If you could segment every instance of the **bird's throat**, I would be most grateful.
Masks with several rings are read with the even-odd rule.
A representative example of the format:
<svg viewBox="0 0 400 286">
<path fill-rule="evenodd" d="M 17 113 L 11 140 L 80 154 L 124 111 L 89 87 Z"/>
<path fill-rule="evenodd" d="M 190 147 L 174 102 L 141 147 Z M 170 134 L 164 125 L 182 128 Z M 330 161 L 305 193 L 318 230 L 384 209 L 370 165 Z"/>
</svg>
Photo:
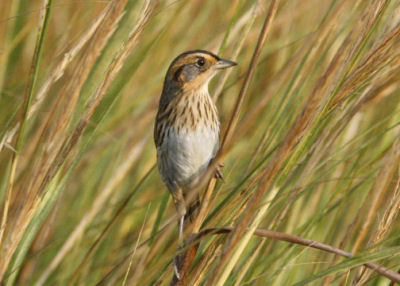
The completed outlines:
<svg viewBox="0 0 400 286">
<path fill-rule="evenodd" d="M 216 107 L 207 90 L 201 89 L 201 90 L 183 93 L 176 98 L 177 101 L 173 108 L 175 109 L 172 113 L 176 114 L 175 126 L 178 130 L 187 131 L 195 131 L 201 128 L 205 129 L 216 130 L 219 126 L 219 121 Z"/>
</svg>

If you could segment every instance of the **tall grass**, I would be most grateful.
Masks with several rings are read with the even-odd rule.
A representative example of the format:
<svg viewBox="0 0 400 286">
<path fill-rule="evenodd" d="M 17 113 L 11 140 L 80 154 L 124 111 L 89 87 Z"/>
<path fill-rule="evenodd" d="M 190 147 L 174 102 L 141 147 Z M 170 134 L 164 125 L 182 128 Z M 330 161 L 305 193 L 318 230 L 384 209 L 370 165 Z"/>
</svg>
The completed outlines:
<svg viewBox="0 0 400 286">
<path fill-rule="evenodd" d="M 201 191 L 202 208 L 192 230 L 197 233 L 185 250 L 196 249 L 185 260 L 184 280 L 173 282 L 183 285 L 389 285 L 390 280 L 400 282 L 400 226 L 398 213 L 400 206 L 400 3 L 387 0 L 307 0 L 163 1 L 159 0 L 67 1 L 0 1 L 0 198 L 1 202 L 0 279 L 4 285 L 168 285 L 173 277 L 172 261 L 177 247 L 176 211 L 158 175 L 152 133 L 154 119 L 166 69 L 176 55 L 188 49 L 207 49 L 240 63 L 236 68 L 219 74 L 209 87 L 219 107 L 222 126 L 223 147 L 216 160 L 224 161 L 225 183 L 212 181 Z"/>
</svg>

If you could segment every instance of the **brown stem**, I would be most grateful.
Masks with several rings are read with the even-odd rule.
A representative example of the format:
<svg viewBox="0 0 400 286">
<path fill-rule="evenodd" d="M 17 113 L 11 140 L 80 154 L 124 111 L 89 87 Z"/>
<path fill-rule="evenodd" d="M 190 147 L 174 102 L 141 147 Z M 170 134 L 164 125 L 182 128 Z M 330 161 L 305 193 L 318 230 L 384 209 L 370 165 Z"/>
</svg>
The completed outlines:
<svg viewBox="0 0 400 286">
<path fill-rule="evenodd" d="M 349 258 L 353 257 L 353 254 L 332 246 L 308 239 L 276 231 L 265 229 L 256 229 L 253 234 L 254 235 L 261 237 L 273 239 L 301 245 L 309 247 Z M 183 252 L 199 244 L 201 239 L 205 236 L 219 234 L 227 234 L 233 231 L 234 227 L 223 227 L 219 228 L 212 228 L 206 229 L 192 236 L 185 249 L 182 249 Z M 394 283 L 400 284 L 400 271 L 398 273 L 379 264 L 371 262 L 368 262 L 363 265 L 389 279 Z M 133 253 L 129 253 L 124 257 L 95 285 L 103 285 L 108 277 L 118 268 L 126 264 Z M 154 237 L 150 237 L 139 245 L 138 249 L 147 245 L 150 240 L 154 239 Z M 179 281 L 174 278 L 170 285 L 183 285 L 184 281 Z M 160 230 L 157 234 L 163 233 L 167 226 L 165 226 L 164 229 Z"/>
<path fill-rule="evenodd" d="M 354 256 L 354 254 L 332 246 L 312 240 L 293 235 L 266 229 L 255 229 L 254 235 L 261 237 L 284 241 L 305 246 L 313 248 L 338 255 L 345 257 L 350 258 Z M 379 264 L 371 262 L 368 262 L 363 265 L 373 270 L 383 276 L 391 280 L 392 282 L 400 284 L 400 274 Z M 235 227 L 223 227 L 221 228 L 214 228 L 206 229 L 202 231 L 195 236 L 192 241 L 193 243 L 198 244 L 202 237 L 213 234 L 227 234 L 231 232 Z"/>
</svg>

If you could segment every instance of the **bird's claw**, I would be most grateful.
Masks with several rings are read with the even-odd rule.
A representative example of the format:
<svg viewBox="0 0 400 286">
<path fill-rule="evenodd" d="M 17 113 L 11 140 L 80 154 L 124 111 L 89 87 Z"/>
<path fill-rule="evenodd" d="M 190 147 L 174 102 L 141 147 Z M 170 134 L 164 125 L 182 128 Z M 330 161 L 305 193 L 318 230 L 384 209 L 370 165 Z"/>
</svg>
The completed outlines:
<svg viewBox="0 0 400 286">
<path fill-rule="evenodd" d="M 225 182 L 224 177 L 222 173 L 221 168 L 225 167 L 224 166 L 224 164 L 222 163 L 218 163 L 217 168 L 216 166 L 215 178 L 218 179 L 223 180 L 221 181 Z"/>
</svg>

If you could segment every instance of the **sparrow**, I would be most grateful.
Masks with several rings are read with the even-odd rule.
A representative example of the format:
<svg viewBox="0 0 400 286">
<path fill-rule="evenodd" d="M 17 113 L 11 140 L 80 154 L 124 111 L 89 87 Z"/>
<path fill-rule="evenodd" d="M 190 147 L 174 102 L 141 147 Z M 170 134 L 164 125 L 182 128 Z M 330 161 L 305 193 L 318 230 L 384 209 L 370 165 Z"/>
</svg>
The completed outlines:
<svg viewBox="0 0 400 286">
<path fill-rule="evenodd" d="M 221 58 L 211 52 L 203 50 L 195 50 L 182 53 L 172 61 L 166 74 L 154 127 L 154 140 L 157 151 L 157 162 L 160 175 L 172 196 L 179 218 L 179 241 L 182 241 L 184 221 L 187 217 L 191 218 L 199 203 L 198 195 L 189 202 L 190 193 L 202 180 L 211 161 L 219 150 L 219 142 L 220 124 L 217 108 L 210 95 L 208 89 L 209 82 L 218 71 L 237 65 L 235 62 Z M 176 266 L 174 264 L 177 277 L 179 277 Z"/>
</svg>

